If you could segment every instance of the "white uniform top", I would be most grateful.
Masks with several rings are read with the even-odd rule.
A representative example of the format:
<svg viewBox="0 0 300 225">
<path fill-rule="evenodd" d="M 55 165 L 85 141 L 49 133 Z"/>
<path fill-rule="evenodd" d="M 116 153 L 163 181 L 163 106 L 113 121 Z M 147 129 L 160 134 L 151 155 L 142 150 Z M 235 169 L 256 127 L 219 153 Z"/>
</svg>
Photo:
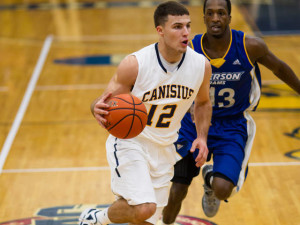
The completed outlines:
<svg viewBox="0 0 300 225">
<path fill-rule="evenodd" d="M 143 137 L 162 145 L 168 145 L 173 143 L 177 140 L 182 118 L 185 114 L 193 102 L 203 81 L 205 66 L 205 57 L 197 53 L 188 47 L 187 50 L 177 68 L 174 72 L 167 71 L 162 64 L 158 50 L 158 45 L 157 44 L 152 44 L 132 54 L 136 56 L 139 65 L 138 74 L 132 93 L 143 101 L 147 109 L 148 115 L 148 119 L 146 127 L 138 137 Z"/>
</svg>

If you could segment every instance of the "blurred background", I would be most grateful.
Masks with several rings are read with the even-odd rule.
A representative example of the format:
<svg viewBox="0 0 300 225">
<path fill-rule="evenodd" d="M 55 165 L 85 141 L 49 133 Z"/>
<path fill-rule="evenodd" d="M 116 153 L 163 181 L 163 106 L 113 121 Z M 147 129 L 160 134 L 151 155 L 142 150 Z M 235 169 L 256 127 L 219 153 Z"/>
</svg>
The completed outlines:
<svg viewBox="0 0 300 225">
<path fill-rule="evenodd" d="M 164 1 L 148 1 L 36 0 L 0 0 L 0 158 L 0 225 L 24 225 L 31 224 L 46 225 L 77 224 L 77 219 L 82 209 L 90 205 L 99 208 L 111 203 L 114 199 L 110 189 L 110 174 L 105 153 L 105 143 L 108 133 L 98 125 L 90 112 L 90 103 L 102 93 L 120 61 L 124 56 L 158 40 L 153 21 L 153 13 L 157 5 Z M 195 179 L 177 221 L 178 224 L 208 224 L 265 225 L 300 224 L 300 97 L 276 77 L 261 65 L 262 77 L 262 97 L 257 111 L 251 114 L 257 123 L 257 132 L 249 164 L 249 174 L 242 191 L 227 203 L 223 203 L 217 216 L 213 218 L 206 218 L 200 206 L 203 192 L 202 178 Z M 233 1 L 231 29 L 243 30 L 247 34 L 262 37 L 273 53 L 292 67 L 298 77 L 300 73 L 300 0 L 236 0 Z M 189 9 L 192 22 L 192 39 L 195 34 L 204 32 L 202 0 L 180 1 Z"/>
</svg>

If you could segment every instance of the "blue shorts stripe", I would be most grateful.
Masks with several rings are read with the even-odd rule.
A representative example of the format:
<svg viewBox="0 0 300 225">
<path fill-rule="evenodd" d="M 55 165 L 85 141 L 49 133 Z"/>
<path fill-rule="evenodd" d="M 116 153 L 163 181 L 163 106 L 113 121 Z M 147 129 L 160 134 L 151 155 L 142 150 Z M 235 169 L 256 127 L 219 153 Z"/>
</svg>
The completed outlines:
<svg viewBox="0 0 300 225">
<path fill-rule="evenodd" d="M 119 172 L 118 169 L 119 163 L 117 155 L 117 143 L 115 143 L 114 146 L 115 152 L 114 150 L 114 155 L 116 162 L 116 166 L 115 170 L 119 178 L 120 177 L 121 177 Z M 117 141 L 117 138 L 114 140 Z"/>
</svg>

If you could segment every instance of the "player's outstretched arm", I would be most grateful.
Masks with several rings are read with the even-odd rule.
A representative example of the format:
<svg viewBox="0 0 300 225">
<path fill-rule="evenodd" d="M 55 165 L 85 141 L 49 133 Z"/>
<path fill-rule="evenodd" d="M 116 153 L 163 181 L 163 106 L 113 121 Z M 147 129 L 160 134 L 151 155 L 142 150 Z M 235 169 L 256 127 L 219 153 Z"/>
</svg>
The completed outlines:
<svg viewBox="0 0 300 225">
<path fill-rule="evenodd" d="M 91 107 L 91 111 L 94 116 L 99 124 L 103 127 L 106 122 L 106 120 L 103 116 L 108 114 L 107 107 L 108 109 L 109 105 L 105 103 L 111 97 L 116 95 L 125 93 L 129 93 L 134 85 L 138 72 L 138 64 L 135 56 L 130 55 L 123 59 L 118 67 L 116 72 L 110 81 L 108 85 L 103 94 L 92 102 Z"/>
<path fill-rule="evenodd" d="M 252 62 L 257 62 L 263 65 L 272 71 L 275 75 L 289 86 L 299 94 L 300 94 L 300 81 L 299 79 L 290 67 L 290 66 L 281 60 L 271 52 L 264 41 L 260 38 L 250 36 L 246 36 L 246 48 L 250 58 Z"/>
<path fill-rule="evenodd" d="M 212 111 L 212 107 L 209 95 L 210 79 L 212 71 L 211 69 L 211 65 L 205 57 L 205 73 L 203 82 L 196 97 L 194 107 L 194 114 L 195 122 L 197 133 L 197 137 L 194 141 L 192 145 L 191 152 L 194 152 L 197 147 L 199 149 L 199 153 L 195 160 L 197 167 L 201 167 L 206 161 L 208 153 L 207 143 L 207 139 L 208 131 L 211 121 Z"/>
</svg>

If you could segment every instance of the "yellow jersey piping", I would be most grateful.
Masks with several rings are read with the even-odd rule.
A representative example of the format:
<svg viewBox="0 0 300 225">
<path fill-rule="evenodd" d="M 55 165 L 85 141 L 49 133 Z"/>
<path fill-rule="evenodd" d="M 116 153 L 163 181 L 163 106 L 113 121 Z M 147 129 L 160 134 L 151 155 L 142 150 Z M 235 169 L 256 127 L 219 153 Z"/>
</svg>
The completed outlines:
<svg viewBox="0 0 300 225">
<path fill-rule="evenodd" d="M 244 33 L 243 42 L 244 48 L 247 58 L 249 62 L 252 66 L 253 68 L 254 66 L 251 61 L 248 54 L 246 47 L 245 40 L 246 35 Z"/>
<path fill-rule="evenodd" d="M 232 30 L 230 30 L 230 43 L 226 52 L 222 58 L 220 59 L 224 59 L 228 53 L 231 47 L 232 41 Z M 202 35 L 201 40 L 201 47 L 202 51 L 206 57 L 210 60 L 212 60 L 206 53 L 203 46 L 203 37 L 204 37 L 206 33 Z"/>
</svg>

